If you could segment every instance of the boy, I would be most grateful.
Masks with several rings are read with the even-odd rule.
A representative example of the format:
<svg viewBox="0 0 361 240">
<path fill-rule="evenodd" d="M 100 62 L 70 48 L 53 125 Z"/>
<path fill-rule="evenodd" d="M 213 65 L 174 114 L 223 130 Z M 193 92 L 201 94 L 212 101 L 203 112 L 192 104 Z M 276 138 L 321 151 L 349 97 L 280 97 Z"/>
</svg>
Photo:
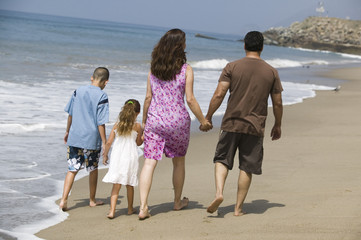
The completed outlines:
<svg viewBox="0 0 361 240">
<path fill-rule="evenodd" d="M 83 86 L 75 90 L 70 100 L 64 110 L 69 114 L 68 117 L 66 132 L 64 137 L 64 141 L 68 146 L 68 152 L 67 156 L 68 166 L 68 171 L 65 178 L 62 198 L 59 206 L 63 211 L 67 211 L 67 202 L 68 196 L 73 184 L 75 176 L 85 163 L 87 171 L 89 172 L 89 181 L 90 201 L 89 206 L 92 207 L 103 204 L 103 202 L 95 200 L 98 174 L 98 164 L 101 150 L 104 146 L 106 142 L 105 123 L 109 122 L 109 107 L 107 94 L 103 91 L 109 80 L 109 72 L 107 68 L 99 67 L 94 72 L 91 78 L 91 85 Z"/>
</svg>

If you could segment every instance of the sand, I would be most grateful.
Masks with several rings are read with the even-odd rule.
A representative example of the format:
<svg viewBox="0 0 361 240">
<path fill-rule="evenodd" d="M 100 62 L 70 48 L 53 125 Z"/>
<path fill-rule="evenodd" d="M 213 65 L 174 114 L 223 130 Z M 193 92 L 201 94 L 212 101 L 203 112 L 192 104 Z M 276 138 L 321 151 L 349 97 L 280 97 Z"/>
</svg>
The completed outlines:
<svg viewBox="0 0 361 240">
<path fill-rule="evenodd" d="M 206 212 L 206 208 L 213 199 L 215 194 L 214 179 L 214 167 L 212 160 L 218 136 L 217 128 L 207 133 L 193 133 L 186 160 L 186 179 L 183 194 L 191 199 L 188 208 L 181 211 L 173 211 L 172 169 L 171 159 L 165 159 L 157 165 L 149 200 L 152 217 L 144 221 L 139 221 L 137 215 L 127 216 L 126 188 L 121 189 L 115 220 L 105 218 L 109 208 L 109 198 L 112 185 L 100 182 L 107 169 L 100 170 L 97 198 L 105 201 L 105 205 L 92 208 L 88 207 L 88 178 L 83 178 L 75 182 L 69 201 L 69 217 L 63 222 L 39 232 L 35 235 L 44 239 L 220 239 L 270 239 L 274 240 L 289 239 L 311 240 L 315 239 L 340 240 L 354 240 L 361 239 L 361 110 L 361 68 L 331 70 L 327 76 L 347 80 L 339 91 L 318 91 L 316 98 L 306 99 L 303 103 L 284 107 L 284 114 L 281 140 L 271 142 L 269 135 L 273 122 L 272 112 L 270 108 L 266 129 L 266 135 L 264 144 L 265 154 L 262 176 L 253 176 L 253 181 L 243 209 L 249 214 L 239 217 L 232 216 L 235 202 L 238 172 L 237 166 L 229 173 L 224 194 L 225 199 L 216 213 L 210 214 Z M 135 188 L 135 207 L 139 210 L 139 190 Z M 140 158 L 141 166 L 144 160 Z"/>
</svg>

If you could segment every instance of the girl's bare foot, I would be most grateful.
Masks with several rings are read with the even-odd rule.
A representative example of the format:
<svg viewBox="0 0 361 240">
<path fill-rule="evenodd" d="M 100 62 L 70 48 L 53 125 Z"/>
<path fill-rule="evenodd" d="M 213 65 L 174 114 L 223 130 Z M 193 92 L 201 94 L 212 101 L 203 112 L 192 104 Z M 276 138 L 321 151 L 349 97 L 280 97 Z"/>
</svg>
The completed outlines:
<svg viewBox="0 0 361 240">
<path fill-rule="evenodd" d="M 189 200 L 188 198 L 184 197 L 179 203 L 175 203 L 174 206 L 174 208 L 173 209 L 177 211 L 178 210 L 180 210 L 188 206 Z"/>
<path fill-rule="evenodd" d="M 98 205 L 102 205 L 105 203 L 99 200 L 97 201 L 93 202 L 95 201 L 90 201 L 89 206 L 91 207 L 100 206 Z"/>
<path fill-rule="evenodd" d="M 64 201 L 62 199 L 59 205 L 59 208 L 63 211 L 67 211 L 67 201 Z"/>
<path fill-rule="evenodd" d="M 151 215 L 150 216 L 147 206 L 146 208 L 140 209 L 139 214 L 138 213 L 139 220 L 144 220 L 150 217 Z"/>
<path fill-rule="evenodd" d="M 219 206 L 223 201 L 223 197 L 216 197 L 210 205 L 208 206 L 207 211 L 209 213 L 213 213 L 217 210 Z"/>
</svg>

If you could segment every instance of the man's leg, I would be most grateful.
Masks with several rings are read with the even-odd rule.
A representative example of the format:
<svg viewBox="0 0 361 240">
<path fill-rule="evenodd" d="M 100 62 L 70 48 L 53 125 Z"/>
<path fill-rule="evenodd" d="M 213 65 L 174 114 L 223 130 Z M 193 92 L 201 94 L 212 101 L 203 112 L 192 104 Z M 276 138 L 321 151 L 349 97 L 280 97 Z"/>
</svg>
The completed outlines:
<svg viewBox="0 0 361 240">
<path fill-rule="evenodd" d="M 207 211 L 207 212 L 212 213 L 216 211 L 221 203 L 223 202 L 223 192 L 226 179 L 228 175 L 228 169 L 224 164 L 217 162 L 215 164 L 215 178 L 216 192 L 216 196 L 212 203 L 208 206 Z"/>
<path fill-rule="evenodd" d="M 176 157 L 172 159 L 173 163 L 173 177 L 174 197 L 174 210 L 180 210 L 188 205 L 189 201 L 189 200 L 190 199 L 186 198 L 181 199 L 181 197 L 183 189 L 185 177 L 185 157 Z"/>
<path fill-rule="evenodd" d="M 68 210 L 67 209 L 67 204 L 68 196 L 72 187 L 75 177 L 78 172 L 76 171 L 77 172 L 68 171 L 66 176 L 65 179 L 64 184 L 63 193 L 61 201 L 59 205 L 60 209 L 61 209 L 64 211 Z"/>
<path fill-rule="evenodd" d="M 236 205 L 235 206 L 234 215 L 236 216 L 240 216 L 244 214 L 242 211 L 243 204 L 248 192 L 250 185 L 251 185 L 252 175 L 251 173 L 246 173 L 245 171 L 241 170 L 240 170 L 238 182 L 237 199 Z"/>
</svg>

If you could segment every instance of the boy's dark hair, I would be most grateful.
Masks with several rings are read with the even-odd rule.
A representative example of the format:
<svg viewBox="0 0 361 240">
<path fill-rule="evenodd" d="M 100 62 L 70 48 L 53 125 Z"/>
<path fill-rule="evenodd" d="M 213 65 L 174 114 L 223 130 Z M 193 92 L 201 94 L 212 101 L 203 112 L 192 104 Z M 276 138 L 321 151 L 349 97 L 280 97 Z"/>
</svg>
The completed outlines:
<svg viewBox="0 0 361 240">
<path fill-rule="evenodd" d="M 98 80 L 99 79 L 101 81 L 105 81 L 109 80 L 109 70 L 107 68 L 103 67 L 99 67 L 95 69 L 93 74 L 93 78 Z"/>
<path fill-rule="evenodd" d="M 247 33 L 244 39 L 245 46 L 245 50 L 250 51 L 259 52 L 263 50 L 263 46 L 264 38 L 261 32 L 256 31 L 252 31 Z"/>
</svg>

